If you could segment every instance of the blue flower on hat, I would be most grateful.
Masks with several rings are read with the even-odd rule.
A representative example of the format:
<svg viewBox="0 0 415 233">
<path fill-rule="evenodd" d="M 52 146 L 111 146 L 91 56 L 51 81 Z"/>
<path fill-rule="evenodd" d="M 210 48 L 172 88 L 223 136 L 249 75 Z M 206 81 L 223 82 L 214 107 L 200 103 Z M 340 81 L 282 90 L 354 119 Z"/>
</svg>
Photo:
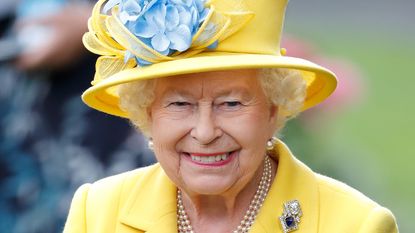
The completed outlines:
<svg viewBox="0 0 415 233">
<path fill-rule="evenodd" d="M 177 51 L 182 52 L 190 48 L 193 37 L 204 20 L 209 11 L 204 5 L 204 0 L 115 0 L 109 0 L 105 6 L 103 11 L 107 11 L 116 5 L 120 5 L 120 10 L 119 17 L 122 23 L 136 36 L 147 45 L 163 55 L 169 55 Z"/>
</svg>

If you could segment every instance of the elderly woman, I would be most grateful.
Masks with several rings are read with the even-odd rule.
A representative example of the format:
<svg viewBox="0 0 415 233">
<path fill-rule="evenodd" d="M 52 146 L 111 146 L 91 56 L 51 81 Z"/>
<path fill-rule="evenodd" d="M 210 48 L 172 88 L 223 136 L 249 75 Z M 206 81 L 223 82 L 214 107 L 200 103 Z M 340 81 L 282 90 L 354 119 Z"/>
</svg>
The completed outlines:
<svg viewBox="0 0 415 233">
<path fill-rule="evenodd" d="M 138 232 L 259 232 L 398 232 L 392 213 L 345 184 L 313 172 L 294 157 L 286 146 L 274 137 L 289 118 L 327 98 L 337 85 L 334 74 L 322 67 L 302 59 L 286 57 L 284 49 L 279 49 L 282 23 L 287 0 L 219 0 L 208 2 L 200 0 L 155 0 L 151 1 L 131 0 L 102 0 L 97 3 L 89 23 L 90 31 L 84 37 L 84 45 L 93 52 L 102 55 L 97 62 L 97 72 L 91 87 L 83 94 L 83 99 L 89 106 L 107 113 L 127 118 L 146 135 L 158 161 L 155 165 L 139 169 L 81 186 L 74 197 L 64 233 Z"/>
</svg>

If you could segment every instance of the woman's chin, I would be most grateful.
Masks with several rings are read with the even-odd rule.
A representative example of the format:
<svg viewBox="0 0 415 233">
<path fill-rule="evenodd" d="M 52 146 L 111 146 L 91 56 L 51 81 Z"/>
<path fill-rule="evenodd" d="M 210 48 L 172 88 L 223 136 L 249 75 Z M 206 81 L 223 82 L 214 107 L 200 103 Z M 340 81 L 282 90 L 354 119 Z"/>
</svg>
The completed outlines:
<svg viewBox="0 0 415 233">
<path fill-rule="evenodd" d="M 223 161 L 212 162 L 205 164 L 199 161 L 192 161 L 189 155 L 181 154 L 181 175 L 184 187 L 186 190 L 203 195 L 218 195 L 223 193 L 232 188 L 238 179 L 238 161 L 237 157 L 239 154 L 239 150 L 236 151 L 232 151 Z"/>
<path fill-rule="evenodd" d="M 230 189 L 231 189 L 235 182 L 228 178 L 229 179 L 225 179 L 222 177 L 218 178 L 210 177 L 197 177 L 199 178 L 192 177 L 192 179 L 184 180 L 185 190 L 190 191 L 190 192 L 202 195 L 219 195 L 223 194 Z"/>
</svg>

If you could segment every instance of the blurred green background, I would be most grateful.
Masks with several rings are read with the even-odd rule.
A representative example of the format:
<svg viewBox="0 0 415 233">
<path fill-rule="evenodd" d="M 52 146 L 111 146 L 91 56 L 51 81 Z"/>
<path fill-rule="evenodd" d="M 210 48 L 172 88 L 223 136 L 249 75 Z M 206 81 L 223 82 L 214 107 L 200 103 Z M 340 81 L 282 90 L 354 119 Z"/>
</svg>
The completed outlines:
<svg viewBox="0 0 415 233">
<path fill-rule="evenodd" d="M 386 1 L 372 0 L 360 1 L 356 0 L 342 1 L 331 1 L 325 0 L 303 1 L 296 0 L 289 3 L 284 32 L 313 43 L 324 54 L 330 57 L 349 60 L 361 71 L 361 93 L 357 100 L 345 108 L 320 119 L 312 119 L 317 124 L 313 127 L 302 127 L 303 117 L 290 122 L 284 134 L 285 141 L 294 148 L 295 153 L 316 171 L 331 176 L 347 183 L 388 208 L 395 214 L 401 232 L 415 232 L 412 213 L 415 208 L 415 158 L 414 154 L 415 110 L 415 79 L 413 69 L 415 65 L 415 1 L 409 0 Z M 350 89 L 348 95 L 355 95 L 354 90 Z"/>
</svg>

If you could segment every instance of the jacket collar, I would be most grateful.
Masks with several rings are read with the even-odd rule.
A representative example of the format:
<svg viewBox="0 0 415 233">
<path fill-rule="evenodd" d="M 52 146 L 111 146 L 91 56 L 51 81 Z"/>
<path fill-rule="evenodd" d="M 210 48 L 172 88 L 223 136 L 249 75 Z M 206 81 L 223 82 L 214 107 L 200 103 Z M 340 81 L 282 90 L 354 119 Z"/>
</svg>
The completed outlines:
<svg viewBox="0 0 415 233">
<path fill-rule="evenodd" d="M 261 210 L 258 215 L 256 220 L 252 228 L 252 232 L 283 232 L 282 229 L 279 218 L 283 212 L 283 204 L 292 200 L 298 200 L 300 204 L 303 214 L 300 220 L 299 229 L 295 232 L 317 232 L 318 224 L 318 208 L 319 204 L 318 189 L 318 185 L 315 174 L 306 166 L 294 157 L 288 147 L 283 142 L 278 141 L 275 146 L 274 154 L 270 156 L 278 162 L 278 166 L 276 176 Z"/>
<path fill-rule="evenodd" d="M 280 141 L 276 143 L 274 154 L 270 156 L 278 162 L 278 166 L 276 176 L 261 210 L 252 228 L 251 232 L 282 232 L 282 230 L 279 219 L 283 212 L 283 204 L 291 200 L 299 200 L 303 214 L 297 232 L 317 232 L 319 199 L 318 196 L 318 185 L 314 173 L 307 167 L 295 158 L 285 144 Z M 165 232 L 177 232 L 176 213 L 176 196 L 177 188 L 170 180 L 158 164 L 138 182 L 132 191 L 121 214 L 121 222 L 126 225 L 148 233 Z"/>
</svg>

